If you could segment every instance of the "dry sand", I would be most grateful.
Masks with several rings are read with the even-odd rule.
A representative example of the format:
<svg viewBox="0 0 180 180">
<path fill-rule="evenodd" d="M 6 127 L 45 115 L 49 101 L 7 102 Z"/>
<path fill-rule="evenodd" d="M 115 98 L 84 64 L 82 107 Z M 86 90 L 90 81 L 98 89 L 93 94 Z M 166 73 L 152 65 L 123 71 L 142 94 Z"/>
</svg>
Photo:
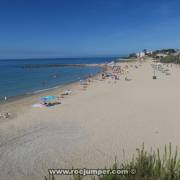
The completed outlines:
<svg viewBox="0 0 180 180">
<path fill-rule="evenodd" d="M 173 146 L 180 144 L 180 133 L 179 128 L 180 122 L 180 67 L 175 65 L 171 68 L 171 75 L 167 76 L 159 72 L 157 81 L 152 79 L 153 70 L 149 62 L 145 62 L 137 69 L 131 67 L 128 76 L 132 81 L 125 81 L 123 76 L 119 81 L 110 80 L 100 81 L 94 81 L 85 92 L 76 84 L 73 88 L 73 94 L 64 99 L 61 105 L 47 108 L 32 108 L 31 105 L 36 101 L 37 95 L 5 105 L 1 106 L 1 110 L 12 109 L 17 112 L 16 116 L 12 119 L 0 121 L 0 180 L 39 180 L 48 174 L 48 168 L 87 168 L 103 168 L 113 163 L 116 155 L 119 160 L 123 160 L 123 149 L 125 149 L 127 158 L 131 157 L 137 147 L 141 146 L 144 141 L 146 148 L 155 147 L 162 147 L 172 141 Z M 56 95 L 60 90 L 56 89 Z M 57 177 L 57 179 L 62 179 L 62 177 Z M 130 63 L 135 65 L 135 62 Z M 69 180 L 69 177 L 64 178 Z"/>
</svg>

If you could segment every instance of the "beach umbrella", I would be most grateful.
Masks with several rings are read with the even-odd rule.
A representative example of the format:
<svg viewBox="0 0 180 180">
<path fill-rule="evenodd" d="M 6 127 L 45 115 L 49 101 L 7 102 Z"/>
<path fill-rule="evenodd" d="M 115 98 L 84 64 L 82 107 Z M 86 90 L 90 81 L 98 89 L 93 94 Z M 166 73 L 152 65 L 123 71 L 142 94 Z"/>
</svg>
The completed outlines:
<svg viewBox="0 0 180 180">
<path fill-rule="evenodd" d="M 56 96 L 43 96 L 45 97 L 41 97 L 41 100 L 44 102 L 46 102 L 56 99 Z"/>
</svg>

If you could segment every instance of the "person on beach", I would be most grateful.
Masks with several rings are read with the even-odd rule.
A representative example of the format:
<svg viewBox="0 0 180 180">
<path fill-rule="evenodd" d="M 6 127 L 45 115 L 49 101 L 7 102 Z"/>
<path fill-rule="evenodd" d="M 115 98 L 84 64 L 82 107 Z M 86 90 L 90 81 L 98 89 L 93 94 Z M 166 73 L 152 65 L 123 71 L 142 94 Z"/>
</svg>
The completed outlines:
<svg viewBox="0 0 180 180">
<path fill-rule="evenodd" d="M 106 74 L 102 73 L 102 79 L 105 79 L 105 75 Z"/>
<path fill-rule="evenodd" d="M 83 80 L 78 81 L 80 82 L 80 85 L 83 85 Z"/>
</svg>

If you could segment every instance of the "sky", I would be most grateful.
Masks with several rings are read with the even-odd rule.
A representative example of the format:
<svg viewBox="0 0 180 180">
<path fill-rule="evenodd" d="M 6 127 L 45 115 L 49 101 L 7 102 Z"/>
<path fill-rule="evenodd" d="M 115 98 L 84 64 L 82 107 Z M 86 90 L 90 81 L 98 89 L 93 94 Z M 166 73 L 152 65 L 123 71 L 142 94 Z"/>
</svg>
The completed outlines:
<svg viewBox="0 0 180 180">
<path fill-rule="evenodd" d="M 180 13 L 179 9 L 180 5 L 180 0 L 93 0 L 0 0 L 0 59 L 5 58 L 30 58 L 53 57 L 74 57 L 117 56 L 139 51 L 143 49 L 149 49 L 151 50 L 165 48 L 180 48 Z"/>
</svg>

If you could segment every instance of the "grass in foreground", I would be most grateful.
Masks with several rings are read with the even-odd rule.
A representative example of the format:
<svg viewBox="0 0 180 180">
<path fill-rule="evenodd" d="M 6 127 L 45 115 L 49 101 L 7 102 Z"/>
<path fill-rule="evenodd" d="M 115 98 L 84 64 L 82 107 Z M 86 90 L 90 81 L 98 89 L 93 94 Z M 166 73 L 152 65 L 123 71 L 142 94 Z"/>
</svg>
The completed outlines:
<svg viewBox="0 0 180 180">
<path fill-rule="evenodd" d="M 164 151 L 165 152 L 160 155 L 160 150 L 158 149 L 155 151 L 150 150 L 150 152 L 146 151 L 143 144 L 141 148 L 136 149 L 137 153 L 131 160 L 124 163 L 119 164 L 115 161 L 114 165 L 110 168 L 113 169 L 136 169 L 136 174 L 134 175 L 127 175 L 123 176 L 117 175 L 106 175 L 102 176 L 94 177 L 91 179 L 104 180 L 180 180 L 180 158 L 178 157 L 178 153 L 177 146 L 175 152 L 172 152 L 172 149 L 171 142 L 168 147 L 165 145 Z M 73 180 L 82 180 L 84 176 L 75 176 L 74 175 Z M 51 177 L 50 178 L 52 179 L 44 179 L 47 180 L 56 180 Z M 57 179 L 60 178 L 57 175 Z"/>
</svg>

